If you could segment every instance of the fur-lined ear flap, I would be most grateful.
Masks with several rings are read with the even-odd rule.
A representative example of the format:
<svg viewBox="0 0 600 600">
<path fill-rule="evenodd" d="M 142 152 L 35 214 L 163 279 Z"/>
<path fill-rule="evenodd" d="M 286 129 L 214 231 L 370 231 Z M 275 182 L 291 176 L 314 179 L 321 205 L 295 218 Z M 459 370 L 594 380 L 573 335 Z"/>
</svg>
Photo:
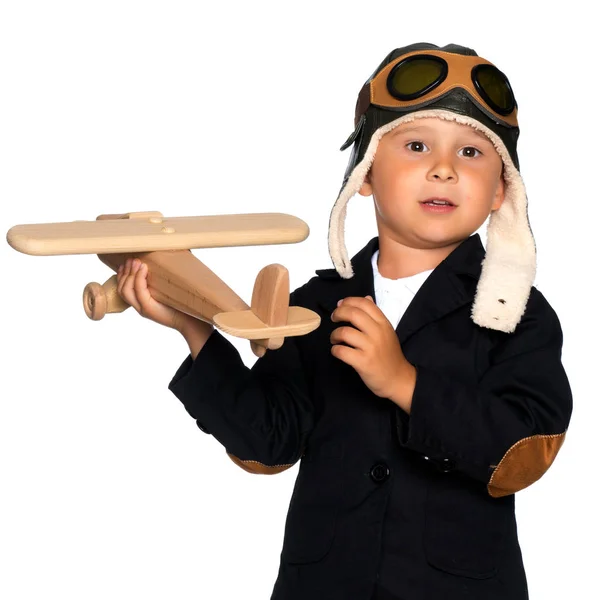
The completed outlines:
<svg viewBox="0 0 600 600">
<path fill-rule="evenodd" d="M 471 312 L 472 321 L 481 326 L 510 333 L 514 331 L 524 313 L 536 272 L 536 249 L 527 214 L 527 199 L 523 181 L 500 137 L 474 118 L 441 109 L 419 111 L 405 115 L 381 127 L 374 132 L 361 162 L 356 165 L 339 194 L 330 215 L 328 240 L 330 256 L 337 271 L 342 278 L 350 279 L 354 274 L 345 244 L 344 225 L 348 201 L 360 190 L 373 161 L 381 136 L 399 125 L 420 118 L 436 117 L 468 125 L 484 133 L 490 140 L 503 161 L 504 199 L 500 207 L 490 214 L 487 231 L 486 255 L 482 263 L 482 270 Z"/>
</svg>

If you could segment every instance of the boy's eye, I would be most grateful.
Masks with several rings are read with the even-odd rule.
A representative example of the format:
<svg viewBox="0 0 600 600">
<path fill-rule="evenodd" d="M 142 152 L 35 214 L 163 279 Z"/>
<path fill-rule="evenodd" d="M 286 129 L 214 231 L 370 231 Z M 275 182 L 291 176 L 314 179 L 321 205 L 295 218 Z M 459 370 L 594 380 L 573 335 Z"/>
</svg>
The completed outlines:
<svg viewBox="0 0 600 600">
<path fill-rule="evenodd" d="M 464 151 L 464 156 L 469 157 L 474 157 L 478 155 L 482 154 L 477 148 L 473 147 L 463 147 L 459 152 L 459 153 L 463 151 Z"/>
<path fill-rule="evenodd" d="M 416 152 L 424 152 L 427 148 L 427 147 L 423 142 L 417 141 L 412 141 L 407 144 L 407 147 L 412 150 Z"/>
</svg>

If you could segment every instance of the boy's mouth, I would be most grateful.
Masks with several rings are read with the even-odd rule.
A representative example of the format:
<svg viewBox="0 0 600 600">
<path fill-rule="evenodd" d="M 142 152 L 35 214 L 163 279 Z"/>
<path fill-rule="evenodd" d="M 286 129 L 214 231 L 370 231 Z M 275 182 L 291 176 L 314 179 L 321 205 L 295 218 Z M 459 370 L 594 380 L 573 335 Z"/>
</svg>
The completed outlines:
<svg viewBox="0 0 600 600">
<path fill-rule="evenodd" d="M 455 206 L 455 204 L 447 198 L 433 197 L 423 201 L 420 201 L 420 203 L 425 204 L 437 206 Z"/>
</svg>

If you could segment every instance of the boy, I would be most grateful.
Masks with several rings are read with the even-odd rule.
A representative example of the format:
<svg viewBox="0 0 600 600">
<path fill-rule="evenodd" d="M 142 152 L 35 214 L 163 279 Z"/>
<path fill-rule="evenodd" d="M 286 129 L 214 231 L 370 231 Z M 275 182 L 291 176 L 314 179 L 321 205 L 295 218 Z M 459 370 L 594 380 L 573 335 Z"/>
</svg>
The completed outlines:
<svg viewBox="0 0 600 600">
<path fill-rule="evenodd" d="M 471 50 L 457 45 L 416 44 L 390 52 L 363 88 L 356 105 L 355 130 L 342 148 L 354 145 L 343 185 L 331 214 L 328 243 L 335 269 L 324 269 L 290 295 L 290 304 L 308 307 L 322 315 L 321 327 L 307 335 L 288 338 L 279 350 L 269 351 L 250 368 L 244 365 L 236 348 L 211 326 L 155 302 L 146 290 L 146 266 L 128 261 L 118 274 L 120 295 L 146 316 L 182 332 L 191 350 L 169 386 L 204 432 L 218 438 L 235 464 L 252 473 L 278 473 L 301 461 L 287 516 L 279 573 L 271 600 L 399 600 L 473 598 L 492 600 L 525 600 L 528 594 L 515 520 L 514 494 L 539 479 L 550 466 L 564 440 L 572 409 L 571 390 L 561 362 L 562 332 L 556 313 L 535 286 L 535 246 L 527 217 L 527 199 L 518 169 L 516 103 L 506 76 Z M 378 235 L 349 261 L 344 243 L 343 224 L 348 200 L 356 193 L 374 198 Z M 486 251 L 476 231 L 489 216 Z"/>
</svg>

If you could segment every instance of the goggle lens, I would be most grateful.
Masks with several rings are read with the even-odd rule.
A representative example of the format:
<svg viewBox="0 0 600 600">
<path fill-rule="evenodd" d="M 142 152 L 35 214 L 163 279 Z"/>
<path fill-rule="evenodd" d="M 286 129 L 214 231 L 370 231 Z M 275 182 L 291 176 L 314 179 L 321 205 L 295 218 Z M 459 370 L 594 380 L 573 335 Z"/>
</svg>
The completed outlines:
<svg viewBox="0 0 600 600">
<path fill-rule="evenodd" d="M 473 81 L 479 92 L 486 101 L 496 110 L 501 114 L 507 115 L 511 113 L 515 107 L 515 100 L 509 82 L 502 72 L 492 65 L 478 65 L 473 71 Z"/>
<path fill-rule="evenodd" d="M 443 58 L 433 55 L 426 55 L 420 54 L 407 57 L 396 64 L 390 71 L 386 81 L 388 92 L 395 98 L 402 101 L 412 101 L 424 96 L 437 87 L 445 80 L 448 74 L 448 63 Z M 512 90 L 507 78 L 501 71 L 491 64 L 477 64 L 470 72 L 472 82 L 477 92 L 488 106 L 499 115 L 506 116 L 510 115 L 517 106 Z"/>
<path fill-rule="evenodd" d="M 435 57 L 429 57 L 417 56 L 419 57 L 409 58 L 397 64 L 390 73 L 387 82 L 388 90 L 392 96 L 402 100 L 411 100 L 419 97 L 438 85 L 444 80 L 447 74 L 447 65 L 444 61 Z"/>
</svg>

